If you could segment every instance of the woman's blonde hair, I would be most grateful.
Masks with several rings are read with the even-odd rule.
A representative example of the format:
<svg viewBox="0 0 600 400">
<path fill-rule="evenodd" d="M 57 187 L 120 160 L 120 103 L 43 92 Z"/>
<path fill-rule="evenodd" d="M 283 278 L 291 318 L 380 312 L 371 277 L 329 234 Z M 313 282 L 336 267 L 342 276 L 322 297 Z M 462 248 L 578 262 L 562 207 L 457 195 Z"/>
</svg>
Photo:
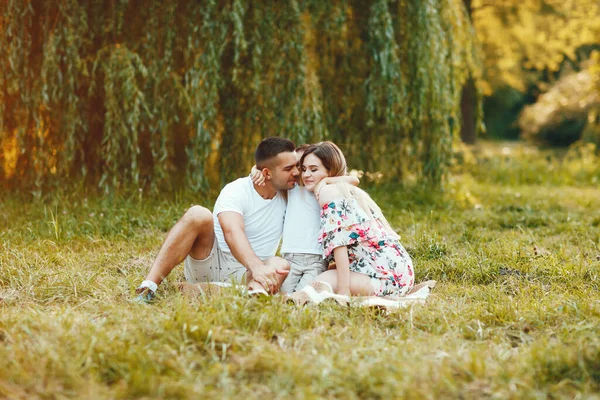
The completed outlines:
<svg viewBox="0 0 600 400">
<path fill-rule="evenodd" d="M 345 157 L 339 147 L 332 142 L 328 141 L 324 141 L 310 146 L 304 152 L 300 160 L 300 167 L 302 167 L 304 160 L 309 154 L 313 154 L 320 159 L 323 165 L 327 169 L 329 177 L 342 176 L 347 175 L 347 166 Z M 364 190 L 346 183 L 339 183 L 338 186 L 340 187 L 344 197 L 356 199 L 361 208 L 374 219 L 379 219 L 390 233 L 397 237 L 397 233 L 393 230 L 384 216 L 380 208 Z M 301 181 L 303 185 L 303 178 Z"/>
</svg>

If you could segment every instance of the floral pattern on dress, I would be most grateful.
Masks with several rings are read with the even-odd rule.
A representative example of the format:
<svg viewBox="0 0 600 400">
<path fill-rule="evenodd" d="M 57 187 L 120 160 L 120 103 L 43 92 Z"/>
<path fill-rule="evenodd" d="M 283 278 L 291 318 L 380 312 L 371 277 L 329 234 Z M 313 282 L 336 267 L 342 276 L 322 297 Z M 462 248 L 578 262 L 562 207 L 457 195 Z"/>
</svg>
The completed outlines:
<svg viewBox="0 0 600 400">
<path fill-rule="evenodd" d="M 319 241 L 322 245 L 324 258 L 329 261 L 333 261 L 333 251 L 336 247 L 347 246 L 350 264 L 349 270 L 370 276 L 376 296 L 400 296 L 406 294 L 414 284 L 413 261 L 397 238 L 387 231 L 381 220 L 381 215 L 373 211 L 374 218 L 367 214 L 354 198 L 347 199 L 343 198 L 324 205 L 321 211 L 321 220 Z"/>
</svg>

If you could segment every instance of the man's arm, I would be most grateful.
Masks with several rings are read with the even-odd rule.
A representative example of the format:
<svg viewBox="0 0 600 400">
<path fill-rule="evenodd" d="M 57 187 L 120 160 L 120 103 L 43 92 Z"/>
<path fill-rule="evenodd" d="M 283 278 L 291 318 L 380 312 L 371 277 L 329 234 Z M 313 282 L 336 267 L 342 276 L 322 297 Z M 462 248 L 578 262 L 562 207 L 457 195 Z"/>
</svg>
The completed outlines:
<svg viewBox="0 0 600 400">
<path fill-rule="evenodd" d="M 254 252 L 249 242 L 245 232 L 245 226 L 243 216 L 237 212 L 229 211 L 218 213 L 218 219 L 226 241 L 233 256 L 250 271 L 252 278 L 259 283 L 266 289 L 272 292 L 276 290 L 278 282 L 277 275 L 278 271 L 274 268 L 266 265 Z"/>
<path fill-rule="evenodd" d="M 254 267 L 259 267 L 263 265 L 262 261 L 256 255 L 252 249 L 245 233 L 245 226 L 243 216 L 236 212 L 222 212 L 217 216 L 226 241 L 234 257 L 251 272 Z"/>
</svg>

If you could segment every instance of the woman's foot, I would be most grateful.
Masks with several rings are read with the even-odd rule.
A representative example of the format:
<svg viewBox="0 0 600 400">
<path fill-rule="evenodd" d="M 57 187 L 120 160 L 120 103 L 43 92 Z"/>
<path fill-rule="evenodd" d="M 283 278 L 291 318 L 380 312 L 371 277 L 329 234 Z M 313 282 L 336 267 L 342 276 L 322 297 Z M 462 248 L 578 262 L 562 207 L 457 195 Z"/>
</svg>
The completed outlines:
<svg viewBox="0 0 600 400">
<path fill-rule="evenodd" d="M 248 292 L 248 294 L 253 295 L 260 295 L 269 296 L 268 292 L 261 284 L 256 281 L 252 280 L 247 286 Z"/>
<path fill-rule="evenodd" d="M 334 293 L 330 283 L 319 281 L 315 281 L 301 290 L 289 295 L 287 299 L 297 305 L 301 306 L 310 303 L 318 304 L 324 301 L 334 301 L 340 305 L 347 306 L 349 303 L 350 298 L 348 296 L 338 295 Z"/>
<path fill-rule="evenodd" d="M 433 290 L 436 285 L 437 282 L 434 280 L 430 280 L 423 282 L 413 286 L 407 293 L 407 295 L 413 294 L 417 292 L 425 287 L 428 287 L 430 291 Z"/>
</svg>

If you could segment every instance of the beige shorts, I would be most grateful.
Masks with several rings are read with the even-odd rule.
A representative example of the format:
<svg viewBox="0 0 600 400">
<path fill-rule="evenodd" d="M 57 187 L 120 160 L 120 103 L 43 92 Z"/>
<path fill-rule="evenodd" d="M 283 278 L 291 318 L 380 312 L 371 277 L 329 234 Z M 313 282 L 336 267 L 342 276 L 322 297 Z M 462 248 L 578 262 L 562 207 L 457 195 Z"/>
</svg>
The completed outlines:
<svg viewBox="0 0 600 400">
<path fill-rule="evenodd" d="M 188 255 L 184 262 L 184 272 L 186 280 L 191 283 L 208 282 L 228 282 L 237 284 L 241 283 L 245 283 L 245 275 L 247 270 L 243 265 L 239 263 L 231 253 L 227 253 L 221 250 L 215 237 L 214 244 L 208 257 L 202 260 L 197 260 Z"/>
</svg>

